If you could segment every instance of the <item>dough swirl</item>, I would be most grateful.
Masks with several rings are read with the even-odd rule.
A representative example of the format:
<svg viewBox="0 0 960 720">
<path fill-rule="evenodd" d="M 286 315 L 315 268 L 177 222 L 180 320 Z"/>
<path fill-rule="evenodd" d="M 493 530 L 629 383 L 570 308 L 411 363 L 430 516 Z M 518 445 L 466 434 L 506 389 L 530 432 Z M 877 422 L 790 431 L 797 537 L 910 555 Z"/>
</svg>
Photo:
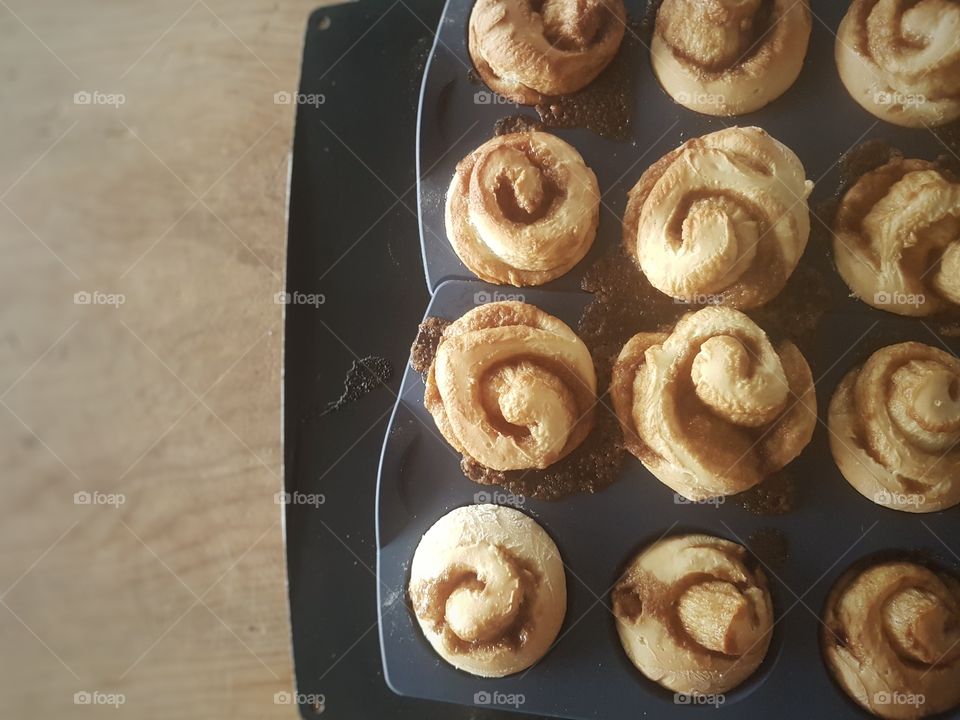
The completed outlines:
<svg viewBox="0 0 960 720">
<path fill-rule="evenodd" d="M 468 46 L 471 57 L 480 76 L 491 89 L 514 102 L 531 105 L 543 101 L 546 97 L 573 93 L 589 84 L 613 59 L 621 43 L 626 26 L 626 15 L 622 0 L 543 0 L 539 3 L 528 0 L 477 0 L 470 16 Z"/>
<path fill-rule="evenodd" d="M 573 147 L 548 132 L 522 132 L 498 136 L 485 143 L 459 163 L 447 195 L 445 217 L 447 234 L 457 255 L 469 269 L 482 279 L 490 282 L 520 286 L 540 285 L 563 275 L 579 262 L 592 246 L 599 222 L 600 195 L 596 177 Z"/>
<path fill-rule="evenodd" d="M 444 329 L 434 361 L 427 375 L 424 402 L 445 438 L 461 453 L 491 469 L 503 471 L 533 468 L 545 468 L 568 454 L 585 439 L 593 424 L 597 382 L 591 354 L 574 332 L 561 321 L 531 305 L 519 302 L 494 302 L 473 309 Z"/>
<path fill-rule="evenodd" d="M 829 410 L 830 439 L 833 456 L 845 478 L 857 491 L 879 504 L 903 511 L 921 513 L 937 511 L 960 503 L 960 360 L 943 350 L 915 342 L 908 342 L 885 347 L 873 354 L 861 368 L 856 368 L 846 375 L 833 395 Z"/>
<path fill-rule="evenodd" d="M 555 544 L 539 524 L 516 509 L 493 505 L 477 505 L 458 508 L 439 519 L 423 536 L 412 561 L 409 594 L 417 620 L 429 642 L 445 661 L 464 671 L 484 677 L 500 677 L 522 671 L 544 656 L 556 637 L 566 612 L 566 586 L 562 560 Z"/>
<path fill-rule="evenodd" d="M 960 118 L 960 2 L 952 0 L 853 0 L 838 30 L 834 53 L 841 79 L 854 100 L 875 116 L 894 124 L 909 127 L 938 126 Z"/>
<path fill-rule="evenodd" d="M 673 298 L 702 304 L 711 299 L 729 306 L 743 309 L 762 305 L 780 292 L 802 256 L 810 234 L 809 212 L 806 200 L 814 185 L 805 179 L 804 167 L 794 153 L 757 127 L 729 128 L 688 141 L 647 169 L 629 195 L 624 221 L 624 245 L 654 287 Z"/>
<path fill-rule="evenodd" d="M 763 331 L 743 313 L 728 308 L 710 307 L 684 316 L 670 333 L 640 333 L 627 342 L 614 365 L 610 393 L 630 451 L 662 482 L 687 499 L 698 500 L 735 494 L 749 489 L 791 462 L 811 441 L 817 418 L 815 390 L 809 366 L 796 346 L 784 340 L 776 349 Z"/>
<path fill-rule="evenodd" d="M 652 66 L 661 84 L 676 102 L 698 112 L 720 116 L 738 115 L 758 110 L 782 95 L 796 80 L 803 66 L 812 26 L 810 9 L 807 0 L 664 0 L 658 11 L 651 47 Z"/>
<path fill-rule="evenodd" d="M 960 303 L 960 184 L 926 160 L 895 158 L 886 164 L 862 176 L 843 197 L 833 224 L 835 257 L 838 270 L 856 296 L 872 306 L 902 315 L 923 316 L 932 314 Z"/>
<path fill-rule="evenodd" d="M 960 582 L 951 575 L 909 561 L 888 561 L 850 570 L 837 581 L 828 598 L 822 640 L 827 665 L 841 686 L 856 702 L 875 715 L 896 720 L 909 720 L 946 711 L 960 704 Z"/>
<path fill-rule="evenodd" d="M 644 549 L 633 561 L 613 591 L 613 609 L 621 642 L 632 663 L 647 677 L 676 692 L 688 694 L 711 694 L 727 692 L 741 683 L 757 669 L 765 656 L 771 639 L 774 613 L 765 575 L 741 545 L 709 535 L 686 535 L 667 538 Z"/>
</svg>

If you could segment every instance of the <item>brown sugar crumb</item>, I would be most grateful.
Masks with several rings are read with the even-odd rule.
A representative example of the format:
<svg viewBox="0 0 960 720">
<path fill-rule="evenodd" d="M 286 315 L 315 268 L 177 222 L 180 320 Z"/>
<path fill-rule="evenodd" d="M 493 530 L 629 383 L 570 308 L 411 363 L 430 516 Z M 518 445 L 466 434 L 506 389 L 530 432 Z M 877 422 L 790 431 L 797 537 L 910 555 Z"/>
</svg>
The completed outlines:
<svg viewBox="0 0 960 720">
<path fill-rule="evenodd" d="M 601 259 L 588 269 L 581 283 L 582 290 L 593 294 L 593 299 L 584 311 L 578 326 L 578 333 L 587 345 L 596 351 L 604 348 L 613 349 L 615 355 L 633 335 L 641 331 L 655 331 L 675 321 L 684 314 L 698 308 L 678 302 L 654 288 L 631 259 L 620 250 Z"/>
<path fill-rule="evenodd" d="M 543 123 L 536 119 L 522 114 L 515 114 L 497 120 L 494 127 L 494 136 L 500 136 L 513 133 L 544 131 L 546 127 Z"/>
<path fill-rule="evenodd" d="M 782 291 L 766 305 L 745 312 L 775 341 L 786 338 L 795 342 L 807 358 L 816 350 L 815 334 L 820 322 L 829 310 L 843 300 L 844 294 L 837 284 L 831 281 L 831 260 L 828 242 L 817 242 L 816 233 L 811 238 L 804 261 L 799 264 Z"/>
<path fill-rule="evenodd" d="M 484 466 L 469 458 L 464 458 L 461 463 L 461 469 L 468 478 L 480 484 L 496 484 L 513 494 L 545 500 L 555 500 L 579 493 L 595 493 L 607 487 L 617 479 L 625 456 L 622 434 L 618 422 L 602 402 L 596 409 L 597 416 L 594 427 L 583 443 L 564 458 L 545 469 L 497 471 Z"/>
<path fill-rule="evenodd" d="M 429 316 L 419 325 L 417 335 L 411 348 L 411 366 L 423 376 L 427 373 L 434 360 L 441 337 L 443 332 L 450 323 L 450 321 L 437 317 Z"/>
<path fill-rule="evenodd" d="M 747 539 L 747 545 L 750 551 L 763 565 L 776 571 L 784 567 L 790 556 L 788 538 L 780 529 L 769 527 L 762 527 L 750 534 Z"/>
<path fill-rule="evenodd" d="M 796 507 L 798 499 L 796 485 L 792 477 L 782 471 L 766 479 L 759 484 L 744 492 L 734 496 L 735 501 L 747 511 L 757 515 L 781 515 L 791 511 Z"/>
<path fill-rule="evenodd" d="M 535 107 L 546 126 L 558 128 L 585 128 L 609 139 L 627 141 L 630 137 L 632 94 L 632 76 L 634 63 L 629 57 L 634 54 L 632 46 L 637 44 L 635 27 L 629 26 L 617 54 L 607 67 L 585 88 L 569 95 L 546 98 Z"/>
</svg>

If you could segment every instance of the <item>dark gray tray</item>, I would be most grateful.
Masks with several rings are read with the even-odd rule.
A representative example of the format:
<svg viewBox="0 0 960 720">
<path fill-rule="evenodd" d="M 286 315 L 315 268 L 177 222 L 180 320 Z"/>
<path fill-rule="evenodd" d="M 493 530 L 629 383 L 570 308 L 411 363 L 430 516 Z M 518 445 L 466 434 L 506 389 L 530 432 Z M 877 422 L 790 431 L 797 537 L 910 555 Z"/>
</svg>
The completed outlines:
<svg viewBox="0 0 960 720">
<path fill-rule="evenodd" d="M 597 258 L 619 244 L 627 192 L 651 163 L 689 138 L 736 125 L 758 125 L 796 152 L 803 162 L 809 178 L 817 183 L 812 199 L 813 204 L 835 192 L 839 176 L 836 164 L 842 154 L 866 139 L 881 137 L 914 156 L 933 158 L 948 151 L 929 131 L 904 129 L 879 121 L 854 102 L 842 85 L 834 61 L 834 33 L 848 5 L 838 0 L 813 0 L 813 32 L 804 68 L 794 87 L 770 105 L 757 112 L 733 118 L 712 118 L 689 111 L 673 102 L 659 84 L 650 67 L 648 50 L 628 32 L 623 49 L 633 69 L 633 110 L 631 142 L 610 141 L 584 129 L 550 130 L 574 146 L 598 177 L 603 204 L 597 238 L 588 256 L 566 275 L 544 286 L 550 289 L 578 289 L 585 269 Z M 518 112 L 537 119 L 535 108 L 496 103 L 476 104 L 474 94 L 490 90 L 471 81 L 467 70 L 472 67 L 466 45 L 466 28 L 473 3 L 469 0 L 448 0 L 424 79 L 418 123 L 418 166 L 421 243 L 428 286 L 432 290 L 447 279 L 476 279 L 455 254 L 446 237 L 444 222 L 444 199 L 457 162 L 492 136 L 495 121 Z M 647 0 L 625 0 L 629 17 L 637 21 L 643 16 Z"/>
<path fill-rule="evenodd" d="M 798 481 L 798 509 L 779 517 L 753 515 L 731 500 L 721 505 L 677 505 L 672 491 L 649 474 L 637 460 L 629 457 L 622 478 L 601 493 L 553 501 L 526 500 L 520 507 L 542 524 L 558 545 L 566 565 L 569 600 L 566 620 L 556 645 L 541 662 L 525 673 L 502 679 L 480 679 L 459 671 L 440 660 L 422 635 L 406 599 L 410 562 L 422 534 L 450 509 L 488 499 L 501 488 L 477 485 L 461 475 L 458 456 L 440 435 L 422 402 L 423 381 L 408 365 L 383 449 L 378 486 L 378 563 L 381 642 L 386 682 L 398 694 L 471 705 L 479 693 L 523 694 L 525 701 L 516 711 L 568 718 L 688 717 L 692 714 L 781 718 L 866 717 L 831 680 L 820 656 L 818 619 L 833 581 L 852 563 L 875 552 L 902 549 L 922 551 L 948 566 L 957 567 L 956 556 L 939 541 L 955 542 L 960 526 L 958 509 L 916 517 L 877 506 L 856 492 L 842 477 L 831 458 L 826 429 L 820 425 L 811 444 L 790 469 Z M 673 695 L 642 676 L 627 660 L 617 637 L 608 594 L 624 566 L 641 547 L 667 533 L 705 532 L 746 544 L 751 533 L 772 526 L 785 533 L 791 555 L 782 568 L 768 569 L 777 617 L 772 647 L 757 674 L 729 694 L 720 708 L 677 706 Z M 926 326 L 848 302 L 821 322 L 822 351 L 808 357 L 817 383 L 820 417 L 825 419 L 831 393 L 843 375 L 880 346 L 909 339 L 935 343 Z M 450 281 L 439 286 L 426 313 L 454 319 L 504 289 L 478 282 Z M 589 295 L 524 288 L 523 298 L 574 326 Z M 828 352 L 826 348 L 847 348 L 860 337 L 862 341 L 846 354 Z M 955 353 L 960 342 L 949 343 Z"/>
<path fill-rule="evenodd" d="M 834 683 L 821 660 L 819 616 L 832 583 L 855 561 L 884 550 L 918 550 L 955 569 L 960 508 L 917 517 L 876 506 L 847 485 L 831 458 L 825 426 L 819 425 L 812 444 L 789 469 L 798 482 L 798 509 L 778 518 L 753 515 L 731 500 L 720 506 L 676 505 L 673 493 L 630 457 L 619 481 L 601 493 L 554 502 L 526 501 L 522 509 L 538 520 L 557 542 L 568 568 L 569 606 L 560 638 L 549 654 L 528 672 L 498 680 L 478 679 L 449 667 L 429 648 L 409 608 L 406 593 L 410 561 L 420 537 L 442 514 L 500 491 L 471 483 L 459 471 L 459 458 L 440 436 L 422 403 L 423 380 L 408 366 L 388 431 L 380 466 L 377 519 L 381 647 L 386 681 L 399 694 L 481 707 L 484 693 L 523 694 L 522 712 L 569 718 L 673 718 L 693 715 L 800 718 L 867 717 Z M 898 128 L 874 119 L 851 99 L 838 78 L 833 57 L 834 32 L 848 4 L 829 0 L 812 0 L 815 19 L 806 65 L 794 87 L 764 110 L 736 118 L 711 118 L 680 108 L 663 92 L 650 69 L 647 51 L 638 41 L 624 47 L 633 68 L 634 107 L 631 142 L 616 142 L 579 129 L 552 131 L 575 146 L 597 175 L 604 200 L 597 240 L 590 254 L 572 272 L 540 289 L 496 287 L 477 281 L 452 252 L 444 231 L 443 200 L 457 161 L 490 137 L 496 120 L 519 112 L 536 119 L 535 109 L 474 101 L 475 92 L 488 90 L 469 79 L 466 30 L 471 1 L 448 0 L 424 78 L 418 122 L 418 165 L 421 244 L 428 287 L 435 292 L 426 314 L 455 318 L 475 306 L 475 294 L 517 294 L 575 326 L 589 297 L 577 291 L 586 268 L 619 243 L 627 192 L 650 164 L 688 138 L 735 125 L 758 125 L 795 150 L 816 185 L 810 206 L 832 196 L 840 179 L 837 163 L 842 154 L 871 137 L 886 140 L 911 155 L 932 158 L 948 151 L 931 132 Z M 610 607 L 609 591 L 634 552 L 666 532 L 703 531 L 744 543 L 754 531 L 773 527 L 783 532 L 789 544 L 790 558 L 769 575 L 778 619 L 773 644 L 764 664 L 748 682 L 728 694 L 721 708 L 677 706 L 673 695 L 646 679 L 630 664 L 619 644 Z M 841 298 L 820 326 L 808 358 L 816 378 L 821 421 L 833 391 L 843 374 L 883 345 L 908 339 L 939 344 L 928 324 L 883 313 L 852 300 Z M 635 20 L 644 15 L 645 0 L 626 0 L 628 14 Z M 827 280 L 834 295 L 843 298 L 846 288 L 838 275 Z M 960 342 L 947 341 L 954 353 Z"/>
</svg>

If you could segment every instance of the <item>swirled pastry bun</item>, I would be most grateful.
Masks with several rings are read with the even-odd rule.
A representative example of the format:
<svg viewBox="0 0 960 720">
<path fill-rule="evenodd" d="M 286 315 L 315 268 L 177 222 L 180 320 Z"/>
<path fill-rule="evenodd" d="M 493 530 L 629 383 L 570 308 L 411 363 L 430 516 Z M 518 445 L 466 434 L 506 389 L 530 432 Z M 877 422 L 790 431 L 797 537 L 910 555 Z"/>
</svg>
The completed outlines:
<svg viewBox="0 0 960 720">
<path fill-rule="evenodd" d="M 613 591 L 613 610 L 621 642 L 630 660 L 646 677 L 675 692 L 689 694 L 713 694 L 727 692 L 741 683 L 758 668 L 766 654 L 772 636 L 773 606 L 765 575 L 743 546 L 723 539 L 706 535 L 685 535 L 664 539 L 646 548 L 634 559 Z"/>
<path fill-rule="evenodd" d="M 921 513 L 938 511 L 960 503 L 960 359 L 940 349 L 914 342 L 907 342 L 883 348 L 872 355 L 864 365 L 849 372 L 834 393 L 829 410 L 830 443 L 834 459 L 845 478 L 859 492 L 876 503 L 902 511 Z"/>
<path fill-rule="evenodd" d="M 833 223 L 834 249 L 837 268 L 855 295 L 873 307 L 902 315 L 926 316 L 960 304 L 960 184 L 928 161 L 898 157 L 861 177 L 843 197 Z"/>
<path fill-rule="evenodd" d="M 786 340 L 775 347 L 764 332 L 747 316 L 731 308 L 711 307 L 683 316 L 670 333 L 638 333 L 624 346 L 613 367 L 610 394 L 625 437 L 626 446 L 660 481 L 687 499 L 700 500 L 744 492 L 786 466 L 809 444 L 816 426 L 817 408 L 813 377 L 805 358 L 794 344 Z"/>
<path fill-rule="evenodd" d="M 811 32 L 811 14 L 807 0 L 664 0 L 658 11 L 651 47 L 652 66 L 661 84 L 676 102 L 694 111 L 717 116 L 739 115 L 760 109 L 782 95 L 796 80 L 802 68 Z"/>
<path fill-rule="evenodd" d="M 519 286 L 541 285 L 566 273 L 584 257 L 594 242 L 599 221 L 600 195 L 596 177 L 573 147 L 555 136 L 541 132 L 521 132 L 498 136 L 483 144 L 459 163 L 447 194 L 445 217 L 447 234 L 456 253 L 465 265 L 480 278 L 489 282 Z"/>
<path fill-rule="evenodd" d="M 566 611 L 566 587 L 562 559 L 556 546 L 540 525 L 516 509 L 493 505 L 477 505 L 457 508 L 437 521 L 423 536 L 412 561 L 409 594 L 419 625 L 436 652 L 454 667 L 482 677 L 500 677 L 522 671 L 539 661 L 547 652 L 560 630 Z"/>
<path fill-rule="evenodd" d="M 486 467 L 502 471 L 547 467 L 568 454 L 584 440 L 593 426 L 597 381 L 591 354 L 579 337 L 563 322 L 533 306 L 519 302 L 486 303 L 470 311 L 443 330 L 434 362 L 427 373 L 424 402 L 444 437 L 465 456 Z"/>
<path fill-rule="evenodd" d="M 674 298 L 693 303 L 720 303 L 743 310 L 765 304 L 782 290 L 805 250 L 811 229 L 807 199 L 813 187 L 795 153 L 757 127 L 733 127 L 690 140 L 651 165 L 630 192 L 624 219 L 624 247 L 656 289 Z"/>
<path fill-rule="evenodd" d="M 490 88 L 514 102 L 531 105 L 551 96 L 570 94 L 585 87 L 610 63 L 619 48 L 626 26 L 626 16 L 622 0 L 545 0 L 538 4 L 523 0 L 476 0 L 469 21 L 469 52 L 479 75 Z"/>
<path fill-rule="evenodd" d="M 840 76 L 852 98 L 873 115 L 893 124 L 908 127 L 938 126 L 960 119 L 960 3 L 954 0 L 853 0 L 838 30 L 834 52 Z"/>
<path fill-rule="evenodd" d="M 870 713 L 894 720 L 911 720 L 947 711 L 960 704 L 960 583 L 953 575 L 907 561 L 886 561 L 851 569 L 836 582 L 828 598 L 821 638 L 826 662 L 834 677 L 849 696 Z"/>
</svg>

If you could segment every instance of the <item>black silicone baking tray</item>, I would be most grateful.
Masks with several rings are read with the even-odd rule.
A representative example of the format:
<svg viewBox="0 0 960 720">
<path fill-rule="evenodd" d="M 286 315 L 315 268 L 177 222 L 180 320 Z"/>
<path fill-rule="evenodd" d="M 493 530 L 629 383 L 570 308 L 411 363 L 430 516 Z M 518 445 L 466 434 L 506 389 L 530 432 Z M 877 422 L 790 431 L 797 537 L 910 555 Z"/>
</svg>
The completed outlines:
<svg viewBox="0 0 960 720">
<path fill-rule="evenodd" d="M 527 672 L 497 680 L 478 679 L 447 666 L 424 640 L 406 598 L 410 562 L 421 535 L 440 517 L 455 507 L 478 502 L 517 503 L 499 488 L 476 485 L 461 474 L 458 455 L 443 440 L 422 403 L 423 383 L 418 373 L 407 367 L 383 448 L 378 485 L 378 564 L 381 644 L 386 682 L 398 694 L 486 708 L 499 697 L 509 710 L 565 718 L 676 718 L 694 715 L 760 718 L 868 717 L 833 682 L 820 656 L 820 617 L 830 585 L 853 563 L 880 551 L 915 550 L 956 570 L 960 509 L 915 516 L 875 506 L 846 483 L 832 459 L 825 426 L 821 423 L 811 444 L 790 467 L 799 495 L 796 510 L 777 517 L 752 514 L 732 500 L 716 506 L 676 504 L 674 494 L 630 456 L 618 481 L 600 493 L 551 502 L 524 498 L 521 506 L 553 536 L 566 562 L 569 603 L 564 626 L 552 652 Z M 793 88 L 765 109 L 739 118 L 709 118 L 678 107 L 661 89 L 650 68 L 642 30 L 622 49 L 631 59 L 634 108 L 629 142 L 610 140 L 583 129 L 552 130 L 577 148 L 597 175 L 604 198 L 597 241 L 589 256 L 567 275 L 539 289 L 498 287 L 477 281 L 452 253 L 443 226 L 443 200 L 457 161 L 492 135 L 495 121 L 518 112 L 536 119 L 536 110 L 474 98 L 488 89 L 471 79 L 465 32 L 472 2 L 448 0 L 422 85 L 417 149 L 421 243 L 428 288 L 434 293 L 426 314 L 454 319 L 481 302 L 510 295 L 534 304 L 575 326 L 590 296 L 578 290 L 589 264 L 619 245 L 626 193 L 650 164 L 688 138 L 735 125 L 758 125 L 796 151 L 816 185 L 811 207 L 832 196 L 841 178 L 837 163 L 844 153 L 871 138 L 883 139 L 912 156 L 933 158 L 948 151 L 931 132 L 898 128 L 871 117 L 848 96 L 837 75 L 833 58 L 834 33 L 847 3 L 813 0 L 814 26 L 805 68 Z M 790 555 L 781 566 L 767 566 L 778 619 L 770 652 L 758 672 L 716 706 L 680 706 L 672 694 L 643 677 L 628 661 L 618 642 L 608 594 L 634 552 L 666 533 L 707 532 L 754 547 L 754 538 L 771 528 L 783 533 Z M 816 379 L 821 421 L 835 387 L 845 373 L 881 346 L 909 339 L 960 351 L 957 339 L 939 337 L 933 325 L 880 312 L 849 298 L 839 275 L 828 278 L 835 301 L 805 351 Z M 628 13 L 634 21 L 644 16 L 647 3 L 627 0 Z"/>
</svg>

